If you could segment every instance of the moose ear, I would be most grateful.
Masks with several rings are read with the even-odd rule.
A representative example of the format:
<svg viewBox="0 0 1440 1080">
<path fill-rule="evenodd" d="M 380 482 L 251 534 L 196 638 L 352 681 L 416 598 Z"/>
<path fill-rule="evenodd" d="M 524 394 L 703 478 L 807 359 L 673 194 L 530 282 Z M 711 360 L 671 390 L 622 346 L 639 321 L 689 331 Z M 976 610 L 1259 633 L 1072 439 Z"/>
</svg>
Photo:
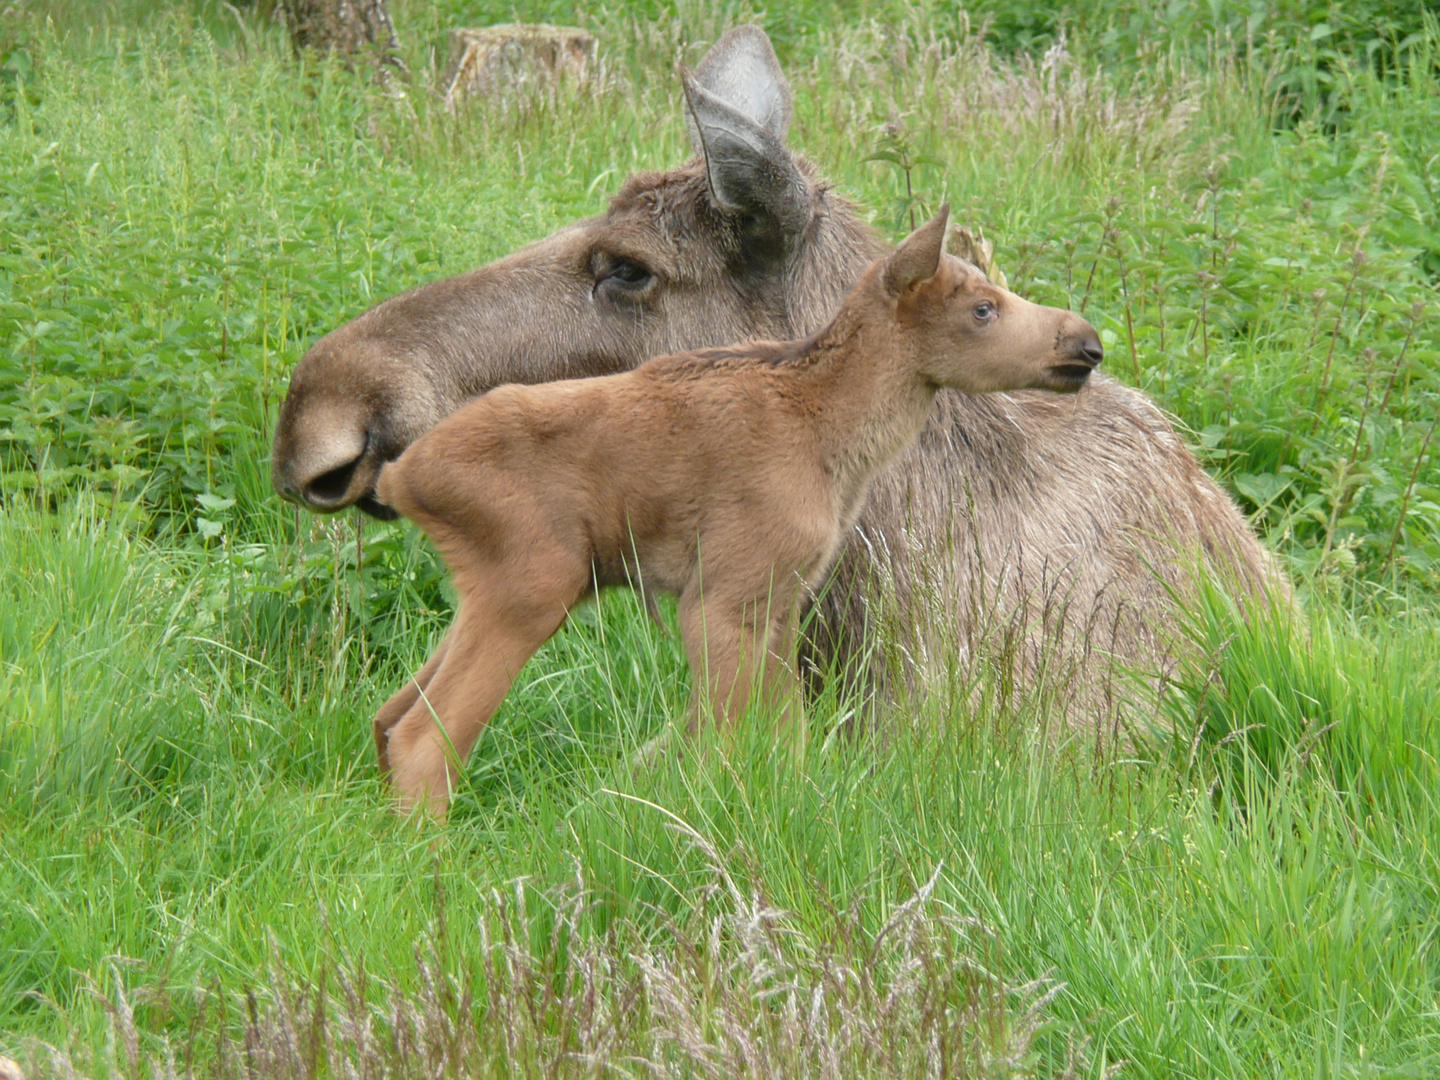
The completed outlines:
<svg viewBox="0 0 1440 1080">
<path fill-rule="evenodd" d="M 793 109 L 792 94 L 767 35 L 756 25 L 744 25 L 733 29 L 722 36 L 706 54 L 690 77 L 693 84 L 723 102 L 771 134 L 783 145 L 787 136 Z M 705 150 L 694 115 L 689 118 L 693 148 L 698 152 Z"/>
<path fill-rule="evenodd" d="M 712 48 L 694 73 L 681 70 L 693 143 L 704 160 L 713 201 L 724 213 L 753 215 L 767 228 L 777 229 L 781 240 L 797 234 L 808 225 L 811 214 L 810 186 L 784 143 L 791 117 L 792 97 L 766 35 L 754 26 L 733 29 Z"/>
<path fill-rule="evenodd" d="M 891 296 L 898 296 L 908 289 L 933 277 L 938 270 L 949 212 L 948 201 L 930 221 L 916 229 L 888 258 L 884 272 L 884 283 Z"/>
<path fill-rule="evenodd" d="M 810 219 L 810 187 L 788 150 L 773 133 L 685 77 L 687 104 L 697 132 L 713 200 L 721 211 L 754 215 L 777 227 L 783 237 L 800 233 Z"/>
</svg>

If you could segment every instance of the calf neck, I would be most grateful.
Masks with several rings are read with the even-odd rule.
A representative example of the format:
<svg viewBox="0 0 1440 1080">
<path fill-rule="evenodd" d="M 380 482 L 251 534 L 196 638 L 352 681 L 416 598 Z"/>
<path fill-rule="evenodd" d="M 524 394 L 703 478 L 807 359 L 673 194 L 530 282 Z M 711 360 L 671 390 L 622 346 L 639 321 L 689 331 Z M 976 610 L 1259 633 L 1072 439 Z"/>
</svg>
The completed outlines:
<svg viewBox="0 0 1440 1080">
<path fill-rule="evenodd" d="M 828 327 L 806 342 L 749 345 L 656 358 L 629 373 L 536 386 L 502 386 L 454 413 L 380 472 L 376 499 L 416 522 L 431 536 L 451 569 L 460 599 L 456 620 L 433 660 L 379 712 L 374 733 L 403 803 L 445 812 L 454 775 L 530 655 L 558 630 L 575 604 L 600 587 L 633 583 L 677 596 L 680 628 L 694 677 L 695 715 L 729 723 L 741 714 L 757 690 L 773 708 L 797 707 L 792 649 L 800 606 L 821 583 L 847 530 L 854 526 L 875 476 L 920 436 L 941 386 L 977 393 L 1032 388 L 1077 392 L 1103 354 L 1094 330 L 1078 315 L 1029 303 L 991 284 L 968 265 L 943 253 L 945 210 L 865 274 Z"/>
</svg>

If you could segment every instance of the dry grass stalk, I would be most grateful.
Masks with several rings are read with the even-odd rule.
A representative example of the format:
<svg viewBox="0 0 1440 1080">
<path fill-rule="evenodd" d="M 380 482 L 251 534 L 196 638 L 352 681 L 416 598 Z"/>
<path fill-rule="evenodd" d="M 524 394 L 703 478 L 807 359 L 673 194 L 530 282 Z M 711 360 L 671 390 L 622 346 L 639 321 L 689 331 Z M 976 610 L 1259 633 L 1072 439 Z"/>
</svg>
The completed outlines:
<svg viewBox="0 0 1440 1080">
<path fill-rule="evenodd" d="M 990 282 L 1008 289 L 1008 279 L 996 262 L 994 242 L 985 237 L 983 229 L 978 227 L 974 233 L 967 227 L 960 226 L 953 229 L 947 239 L 946 250 L 979 269 Z"/>
<path fill-rule="evenodd" d="M 186 1040 L 149 1036 L 139 1053 L 131 1008 L 119 981 L 108 1007 L 117 1032 L 107 1061 L 77 1061 L 50 1047 L 33 1057 L 36 1077 L 119 1076 L 173 1080 L 207 1076 L 276 1080 L 324 1077 L 585 1076 L 836 1078 L 854 1076 L 1011 1078 L 1036 1075 L 1035 1039 L 1063 985 L 1046 977 L 1013 984 L 997 969 L 999 938 L 987 925 L 946 911 L 934 898 L 940 868 L 871 935 L 864 930 L 858 909 L 836 912 L 818 932 L 771 904 L 758 884 L 742 888 L 702 837 L 696 847 L 711 866 L 711 884 L 697 893 L 693 912 L 656 935 L 625 921 L 598 935 L 587 927 L 592 896 L 582 881 L 541 895 L 520 882 L 509 891 L 494 890 L 480 926 L 480 963 L 448 966 L 444 920 L 415 950 L 414 989 L 384 983 L 350 957 L 316 981 L 297 977 L 273 947 L 267 985 L 228 1003 L 211 991 L 197 991 L 200 1018 Z M 1072 1044 L 1056 1077 L 1076 1077 L 1084 1063 L 1083 1045 Z"/>
<path fill-rule="evenodd" d="M 875 22 L 844 30 L 833 45 L 839 82 L 854 91 L 845 96 L 875 116 L 904 116 L 923 105 L 925 115 L 937 117 L 940 128 L 966 144 L 1046 147 L 1044 154 L 1056 164 L 1079 168 L 1089 161 L 1107 162 L 1108 167 L 1150 167 L 1169 161 L 1176 176 L 1185 170 L 1184 136 L 1202 105 L 1203 81 L 1182 71 L 1158 73 L 1144 83 L 1119 88 L 1102 70 L 1083 70 L 1068 51 L 1063 34 L 1038 60 L 1025 51 L 1002 59 L 978 32 L 960 38 L 912 38 Z M 875 126 L 866 115 L 849 118 L 858 126 Z"/>
</svg>

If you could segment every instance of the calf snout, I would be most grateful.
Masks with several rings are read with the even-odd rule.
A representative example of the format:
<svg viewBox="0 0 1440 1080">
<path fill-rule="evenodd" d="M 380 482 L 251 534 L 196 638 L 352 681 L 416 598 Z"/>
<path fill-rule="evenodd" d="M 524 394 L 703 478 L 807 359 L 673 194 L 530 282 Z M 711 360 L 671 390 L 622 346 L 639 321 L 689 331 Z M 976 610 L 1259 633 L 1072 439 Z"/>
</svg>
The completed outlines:
<svg viewBox="0 0 1440 1080">
<path fill-rule="evenodd" d="M 1075 342 L 1074 353 L 1077 358 L 1089 364 L 1092 369 L 1100 364 L 1104 357 L 1104 350 L 1097 333 L 1090 328 L 1087 333 Z"/>
<path fill-rule="evenodd" d="M 1054 380 L 1051 389 L 1073 392 L 1081 388 L 1095 368 L 1104 360 L 1104 350 L 1097 333 L 1089 323 L 1077 316 L 1067 313 L 1055 343 L 1055 361 L 1050 365 L 1048 374 Z"/>
</svg>

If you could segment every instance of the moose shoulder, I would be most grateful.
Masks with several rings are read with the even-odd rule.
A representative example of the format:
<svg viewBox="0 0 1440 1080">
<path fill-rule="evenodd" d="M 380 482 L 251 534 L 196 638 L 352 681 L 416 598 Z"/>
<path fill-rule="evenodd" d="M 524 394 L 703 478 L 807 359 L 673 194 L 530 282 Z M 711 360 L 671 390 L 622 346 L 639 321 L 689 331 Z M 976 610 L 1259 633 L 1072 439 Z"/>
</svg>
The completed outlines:
<svg viewBox="0 0 1440 1080">
<path fill-rule="evenodd" d="M 584 220 L 483 268 L 395 296 L 321 339 L 296 367 L 276 430 L 272 479 L 281 495 L 323 513 L 352 505 L 383 514 L 373 494 L 380 467 L 461 405 L 495 386 L 607 374 L 634 368 L 649 357 L 752 339 L 795 340 L 818 332 L 883 246 L 850 206 L 787 148 L 791 93 L 763 31 L 745 26 L 726 34 L 683 82 L 695 157 L 679 169 L 630 176 L 603 215 Z M 1074 670 L 1079 692 L 1069 695 L 1071 721 L 1097 720 L 1115 684 L 1102 657 L 1154 672 L 1169 663 L 1175 620 L 1172 593 L 1183 593 L 1195 556 L 1241 589 L 1286 588 L 1243 518 L 1146 396 L 1097 375 L 1080 394 L 1061 399 L 1035 390 L 983 396 L 944 390 L 917 445 L 878 477 L 823 589 L 805 646 L 808 661 L 828 670 L 856 663 L 878 623 L 908 658 L 989 656 L 1013 667 L 1022 683 L 1040 671 Z"/>
</svg>

